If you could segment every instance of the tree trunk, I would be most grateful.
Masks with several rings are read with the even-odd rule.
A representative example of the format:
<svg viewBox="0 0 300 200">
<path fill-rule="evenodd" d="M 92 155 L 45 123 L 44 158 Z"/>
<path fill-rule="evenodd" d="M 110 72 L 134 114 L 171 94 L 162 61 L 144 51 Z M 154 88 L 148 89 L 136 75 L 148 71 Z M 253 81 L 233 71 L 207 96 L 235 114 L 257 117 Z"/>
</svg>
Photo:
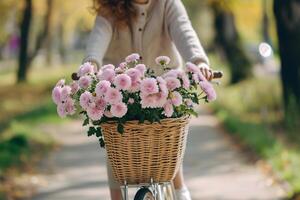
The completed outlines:
<svg viewBox="0 0 300 200">
<path fill-rule="evenodd" d="M 17 80 L 18 82 L 22 82 L 26 81 L 27 73 L 27 69 L 28 65 L 27 64 L 28 44 L 30 27 L 32 16 L 32 0 L 26 0 L 26 5 L 24 10 L 23 17 L 20 27 L 21 33 L 20 43 L 19 62 L 19 66 L 17 76 Z"/>
<path fill-rule="evenodd" d="M 47 9 L 46 14 L 44 20 L 44 26 L 42 30 L 38 36 L 36 42 L 35 47 L 33 50 L 29 56 L 28 54 L 28 59 L 27 63 L 29 67 L 30 66 L 33 60 L 37 55 L 39 51 L 43 46 L 48 37 L 50 25 L 53 8 L 53 0 L 47 0 Z"/>
<path fill-rule="evenodd" d="M 53 52 L 52 53 L 53 47 L 53 33 L 50 31 L 49 30 L 51 26 L 51 20 L 53 12 L 53 1 L 51 0 L 47 0 L 48 9 L 47 10 L 46 18 L 45 22 L 47 25 L 46 24 L 45 28 L 47 32 L 47 35 L 45 41 L 45 45 L 47 50 L 46 58 L 46 62 L 49 66 L 50 65 L 52 64 L 52 60 Z"/>
<path fill-rule="evenodd" d="M 47 37 L 49 30 L 50 22 L 52 11 L 52 5 L 53 1 L 51 0 L 47 0 L 47 12 L 44 19 L 44 25 L 43 29 L 39 35 L 38 36 L 36 42 L 35 47 L 31 53 L 29 53 L 28 47 L 29 41 L 29 37 L 30 27 L 32 16 L 32 0 L 25 0 L 26 4 L 20 28 L 21 30 L 21 42 L 19 56 L 19 66 L 17 76 L 17 82 L 25 82 L 27 79 L 27 72 L 33 60 L 36 56 L 43 45 L 45 40 Z"/>
<path fill-rule="evenodd" d="M 58 40 L 59 44 L 58 44 L 60 59 L 61 57 L 61 61 L 64 65 L 66 62 L 66 47 L 64 39 L 64 28 L 62 23 L 61 22 L 58 26 Z"/>
<path fill-rule="evenodd" d="M 222 7 L 218 2 L 213 2 L 212 6 L 214 14 L 214 24 L 216 32 L 215 36 L 215 40 L 216 44 L 222 51 L 226 57 L 228 61 L 231 73 L 231 83 L 236 83 L 250 76 L 251 76 L 251 63 L 244 50 L 237 30 L 233 13 L 229 10 Z"/>
<path fill-rule="evenodd" d="M 268 0 L 262 0 L 263 8 L 262 7 L 263 11 L 262 26 L 263 39 L 264 41 L 265 42 L 272 46 L 272 43 L 271 38 L 269 33 L 270 23 L 269 17 L 268 14 Z"/>
<path fill-rule="evenodd" d="M 299 124 L 300 100 L 300 58 L 299 60 L 300 51 L 300 0 L 274 0 L 274 11 L 276 20 L 277 30 L 279 42 L 279 49 L 281 60 L 281 76 L 283 92 L 283 96 L 285 109 L 285 114 L 287 120 L 293 119 L 294 123 Z"/>
</svg>

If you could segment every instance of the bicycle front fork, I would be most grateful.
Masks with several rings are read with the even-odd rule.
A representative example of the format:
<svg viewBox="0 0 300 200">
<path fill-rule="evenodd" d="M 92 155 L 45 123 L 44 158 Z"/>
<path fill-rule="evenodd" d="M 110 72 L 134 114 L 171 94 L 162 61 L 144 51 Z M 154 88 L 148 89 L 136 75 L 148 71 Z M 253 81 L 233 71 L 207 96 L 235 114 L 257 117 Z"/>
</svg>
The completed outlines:
<svg viewBox="0 0 300 200">
<path fill-rule="evenodd" d="M 121 186 L 123 200 L 129 200 L 128 192 L 129 188 L 139 188 L 138 192 L 137 192 L 135 197 L 134 200 L 142 200 L 146 199 L 161 200 L 176 200 L 174 190 L 175 192 L 173 184 L 171 182 L 159 183 L 154 183 L 152 178 L 150 184 L 132 185 L 128 185 L 126 181 L 125 181 L 123 186 Z M 143 195 L 148 195 L 149 197 L 149 194 L 146 194 L 147 190 L 150 194 L 151 193 L 152 198 L 143 198 Z"/>
</svg>

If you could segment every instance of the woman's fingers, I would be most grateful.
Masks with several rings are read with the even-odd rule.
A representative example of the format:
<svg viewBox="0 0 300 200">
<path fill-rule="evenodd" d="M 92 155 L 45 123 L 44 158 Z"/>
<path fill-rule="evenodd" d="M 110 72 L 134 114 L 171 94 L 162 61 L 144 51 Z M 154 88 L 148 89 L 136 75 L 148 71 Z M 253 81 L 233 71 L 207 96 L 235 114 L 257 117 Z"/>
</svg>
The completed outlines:
<svg viewBox="0 0 300 200">
<path fill-rule="evenodd" d="M 205 71 L 204 73 L 204 68 L 200 67 L 200 70 L 204 77 L 206 78 Z"/>
<path fill-rule="evenodd" d="M 209 78 L 207 79 L 212 80 L 213 78 L 213 72 L 210 68 L 209 71 Z"/>
<path fill-rule="evenodd" d="M 200 67 L 200 70 L 201 72 L 208 81 L 209 79 L 209 81 L 213 79 L 213 73 L 211 69 L 207 67 Z"/>
</svg>

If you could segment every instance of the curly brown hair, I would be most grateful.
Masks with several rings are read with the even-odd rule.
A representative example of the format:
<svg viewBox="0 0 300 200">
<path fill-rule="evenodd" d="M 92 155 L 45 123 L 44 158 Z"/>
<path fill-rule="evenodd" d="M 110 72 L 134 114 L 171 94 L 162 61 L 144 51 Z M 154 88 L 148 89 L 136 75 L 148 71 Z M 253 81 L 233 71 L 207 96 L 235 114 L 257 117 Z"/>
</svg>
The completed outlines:
<svg viewBox="0 0 300 200">
<path fill-rule="evenodd" d="M 129 25 L 132 21 L 136 19 L 137 14 L 137 10 L 134 6 L 133 4 L 133 0 L 93 0 L 93 9 L 97 14 L 108 18 L 112 18 L 114 21 L 114 25 L 117 27 L 123 27 Z"/>
</svg>

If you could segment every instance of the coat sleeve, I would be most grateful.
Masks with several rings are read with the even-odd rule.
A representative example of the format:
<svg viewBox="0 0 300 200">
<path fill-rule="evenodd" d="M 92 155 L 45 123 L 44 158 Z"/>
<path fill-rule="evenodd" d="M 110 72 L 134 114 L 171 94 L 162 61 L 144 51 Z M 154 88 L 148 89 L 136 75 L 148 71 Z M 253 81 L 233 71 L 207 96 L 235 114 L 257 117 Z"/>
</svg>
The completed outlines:
<svg viewBox="0 0 300 200">
<path fill-rule="evenodd" d="M 110 22 L 105 18 L 101 16 L 97 16 L 95 22 L 94 26 L 89 36 L 87 42 L 85 59 L 84 57 L 83 62 L 92 62 L 96 63 L 98 67 L 102 66 L 102 62 L 103 58 L 104 57 L 110 43 L 112 36 L 112 26 Z"/>
<path fill-rule="evenodd" d="M 168 0 L 166 6 L 166 21 L 170 37 L 175 44 L 176 47 L 183 58 L 185 62 L 192 62 L 198 64 L 205 64 L 209 65 L 209 61 L 207 56 L 203 48 L 195 31 L 192 26 L 189 18 L 185 8 L 181 0 Z"/>
</svg>

